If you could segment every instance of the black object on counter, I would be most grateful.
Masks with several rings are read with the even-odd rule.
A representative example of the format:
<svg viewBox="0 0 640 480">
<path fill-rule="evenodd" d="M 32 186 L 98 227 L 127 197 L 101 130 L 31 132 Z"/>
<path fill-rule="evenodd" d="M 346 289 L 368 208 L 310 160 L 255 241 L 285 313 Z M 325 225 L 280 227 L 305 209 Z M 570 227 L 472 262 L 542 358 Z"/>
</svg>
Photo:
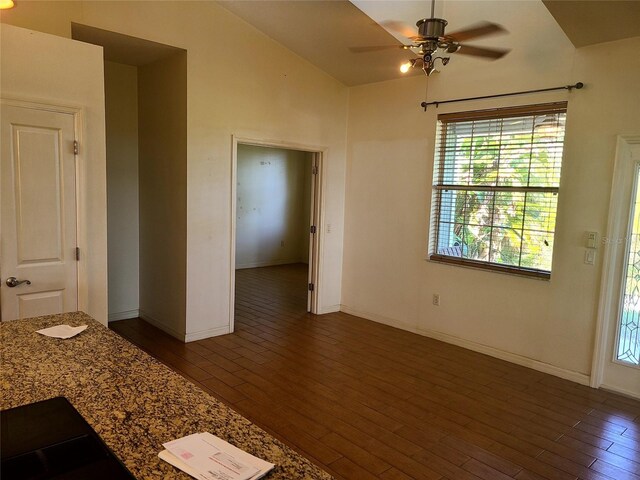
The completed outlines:
<svg viewBox="0 0 640 480">
<path fill-rule="evenodd" d="M 61 480 L 106 480 L 135 479 L 67 399 L 61 396 L 51 399 L 0 411 L 0 455 L 1 459 L 0 474 L 3 480 L 41 480 L 53 478 Z"/>
</svg>

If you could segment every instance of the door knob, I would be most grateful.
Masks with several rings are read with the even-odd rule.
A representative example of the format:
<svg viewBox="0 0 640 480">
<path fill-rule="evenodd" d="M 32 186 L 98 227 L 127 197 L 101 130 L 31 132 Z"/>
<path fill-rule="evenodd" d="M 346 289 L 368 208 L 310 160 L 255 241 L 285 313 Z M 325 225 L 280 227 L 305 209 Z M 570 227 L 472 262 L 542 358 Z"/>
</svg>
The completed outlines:
<svg viewBox="0 0 640 480">
<path fill-rule="evenodd" d="M 32 283 L 28 280 L 19 280 L 15 277 L 8 277 L 6 281 L 6 285 L 11 288 L 13 288 L 20 285 L 26 283 L 28 286 Z"/>
</svg>

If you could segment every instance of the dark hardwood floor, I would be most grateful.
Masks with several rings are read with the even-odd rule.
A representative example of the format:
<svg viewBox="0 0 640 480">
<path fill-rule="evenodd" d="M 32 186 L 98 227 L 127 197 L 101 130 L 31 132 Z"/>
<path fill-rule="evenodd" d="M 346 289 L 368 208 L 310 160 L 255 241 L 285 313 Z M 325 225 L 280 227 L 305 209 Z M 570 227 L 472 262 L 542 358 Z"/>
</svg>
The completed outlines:
<svg viewBox="0 0 640 480">
<path fill-rule="evenodd" d="M 587 387 L 431 339 L 341 313 L 317 316 L 306 313 L 306 266 L 294 265 L 237 271 L 236 331 L 232 334 L 184 344 L 139 319 L 112 322 L 109 326 L 339 478 L 362 480 L 370 479 L 529 480 L 640 480 L 640 402 Z"/>
</svg>

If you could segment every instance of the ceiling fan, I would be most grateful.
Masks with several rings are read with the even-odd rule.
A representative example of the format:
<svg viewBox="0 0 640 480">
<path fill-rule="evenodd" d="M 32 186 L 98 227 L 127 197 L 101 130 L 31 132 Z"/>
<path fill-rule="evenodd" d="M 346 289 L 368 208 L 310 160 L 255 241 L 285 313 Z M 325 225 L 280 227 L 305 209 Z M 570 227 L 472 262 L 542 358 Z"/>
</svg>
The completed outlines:
<svg viewBox="0 0 640 480">
<path fill-rule="evenodd" d="M 488 22 L 483 22 L 463 30 L 452 33 L 445 34 L 446 20 L 434 17 L 435 0 L 432 0 L 431 9 L 431 17 L 420 19 L 416 24 L 418 31 L 416 36 L 415 29 L 402 22 L 396 21 L 382 21 L 381 25 L 397 32 L 411 40 L 411 44 L 364 47 L 354 47 L 350 50 L 359 53 L 398 48 L 414 51 L 419 56 L 401 65 L 400 69 L 402 73 L 406 73 L 412 68 L 421 68 L 428 77 L 435 71 L 436 60 L 440 60 L 443 66 L 449 63 L 450 57 L 441 55 L 456 53 L 474 56 L 490 60 L 496 60 L 507 54 L 511 49 L 505 49 L 478 47 L 471 46 L 461 43 L 471 39 L 493 34 L 508 32 L 499 25 Z"/>
</svg>

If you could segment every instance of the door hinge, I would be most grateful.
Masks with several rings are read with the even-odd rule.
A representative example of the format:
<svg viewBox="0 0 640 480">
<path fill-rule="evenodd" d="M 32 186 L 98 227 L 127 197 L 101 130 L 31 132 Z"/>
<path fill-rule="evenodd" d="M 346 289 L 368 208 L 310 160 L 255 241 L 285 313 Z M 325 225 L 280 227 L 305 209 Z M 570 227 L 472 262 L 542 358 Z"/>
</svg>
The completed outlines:
<svg viewBox="0 0 640 480">
<path fill-rule="evenodd" d="M 313 283 L 309 283 L 308 286 L 309 291 L 312 291 L 313 293 L 314 289 L 314 285 Z"/>
<path fill-rule="evenodd" d="M 310 227 L 310 232 L 311 234 L 315 234 L 317 230 L 315 225 L 314 225 Z"/>
<path fill-rule="evenodd" d="M 73 145 L 73 152 L 76 156 L 79 152 L 79 144 L 77 140 L 74 140 Z"/>
<path fill-rule="evenodd" d="M 318 169 L 317 165 L 314 165 L 312 168 L 312 173 L 313 175 L 317 175 L 318 173 Z"/>
<path fill-rule="evenodd" d="M 80 260 L 80 249 L 81 248 L 77 247 L 75 249 L 75 260 L 78 261 Z"/>
</svg>

